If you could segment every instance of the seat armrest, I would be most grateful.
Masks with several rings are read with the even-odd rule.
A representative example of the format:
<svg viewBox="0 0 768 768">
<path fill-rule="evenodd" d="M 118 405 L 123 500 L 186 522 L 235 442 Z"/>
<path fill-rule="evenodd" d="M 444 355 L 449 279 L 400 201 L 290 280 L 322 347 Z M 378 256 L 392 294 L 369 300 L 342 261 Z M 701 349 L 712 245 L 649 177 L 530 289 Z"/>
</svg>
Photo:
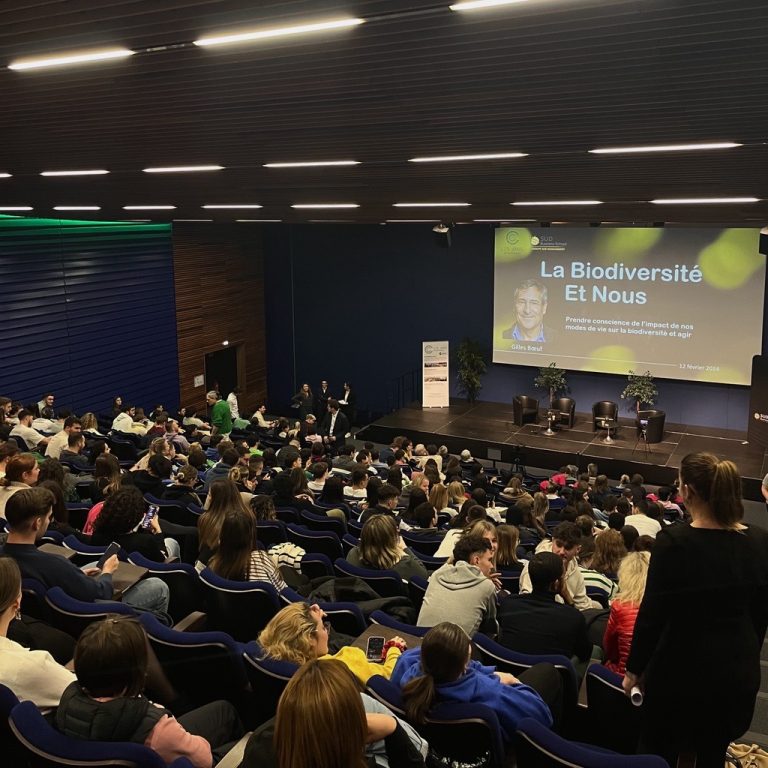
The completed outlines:
<svg viewBox="0 0 768 768">
<path fill-rule="evenodd" d="M 207 614 L 200 611 L 193 611 L 178 622 L 173 627 L 174 630 L 182 632 L 197 632 L 202 631 L 205 629 L 207 622 Z"/>
<path fill-rule="evenodd" d="M 253 732 L 249 731 L 233 746 L 217 764 L 217 768 L 238 768 L 242 761 L 247 743 Z"/>
</svg>

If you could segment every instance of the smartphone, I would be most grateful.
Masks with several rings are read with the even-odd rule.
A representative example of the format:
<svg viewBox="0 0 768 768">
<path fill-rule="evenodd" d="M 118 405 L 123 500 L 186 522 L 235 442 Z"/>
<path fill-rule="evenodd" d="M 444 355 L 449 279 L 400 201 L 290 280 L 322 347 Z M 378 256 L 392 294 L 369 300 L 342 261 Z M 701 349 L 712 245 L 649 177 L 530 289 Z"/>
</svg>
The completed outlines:
<svg viewBox="0 0 768 768">
<path fill-rule="evenodd" d="M 372 636 L 367 640 L 366 655 L 367 661 L 378 662 L 382 661 L 382 656 L 385 639 L 383 636 Z"/>
<path fill-rule="evenodd" d="M 139 527 L 143 530 L 146 530 L 150 528 L 153 519 L 155 518 L 159 511 L 159 507 L 156 505 L 150 505 L 141 522 Z"/>
<path fill-rule="evenodd" d="M 103 567 L 105 562 L 113 555 L 117 555 L 121 548 L 119 544 L 115 542 L 112 542 L 98 561 L 97 566 L 101 570 Z"/>
</svg>

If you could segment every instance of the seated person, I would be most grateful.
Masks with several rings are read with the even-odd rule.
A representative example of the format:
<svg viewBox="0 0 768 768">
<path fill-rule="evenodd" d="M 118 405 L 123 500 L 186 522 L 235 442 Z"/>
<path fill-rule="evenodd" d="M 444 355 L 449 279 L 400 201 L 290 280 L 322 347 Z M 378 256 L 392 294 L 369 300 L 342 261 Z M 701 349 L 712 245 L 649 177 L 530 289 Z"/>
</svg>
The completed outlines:
<svg viewBox="0 0 768 768">
<path fill-rule="evenodd" d="M 445 537 L 445 532 L 437 528 L 438 522 L 438 514 L 436 509 L 431 502 L 426 501 L 416 506 L 411 515 L 412 523 L 408 532 L 410 536 L 427 538 L 432 540 Z"/>
<path fill-rule="evenodd" d="M 498 616 L 500 629 L 499 642 L 506 647 L 521 653 L 534 654 L 560 654 L 585 661 L 590 658 L 592 647 L 588 637 L 585 618 L 575 607 L 555 601 L 556 594 L 562 595 L 565 588 L 565 562 L 552 552 L 538 552 L 528 563 L 528 573 L 533 590 L 529 593 L 508 596 L 500 603 Z"/>
<path fill-rule="evenodd" d="M 330 624 L 319 605 L 301 602 L 288 604 L 274 616 L 260 633 L 257 641 L 267 657 L 300 665 L 315 659 L 335 659 L 345 664 L 355 675 L 362 684 L 366 684 L 371 675 L 380 675 L 389 678 L 397 660 L 406 647 L 405 641 L 397 637 L 385 644 L 383 663 L 369 662 L 363 650 L 354 646 L 343 646 L 336 654 L 330 654 L 329 647 Z"/>
<path fill-rule="evenodd" d="M 610 614 L 603 641 L 604 665 L 613 672 L 623 676 L 626 670 L 626 661 L 630 651 L 637 614 L 644 595 L 650 558 L 650 552 L 631 552 L 621 562 L 618 572 L 620 593 L 611 604 Z"/>
<path fill-rule="evenodd" d="M 165 485 L 161 499 L 187 507 L 190 503 L 202 508 L 202 502 L 200 498 L 194 490 L 195 487 L 198 483 L 198 469 L 190 464 L 187 464 L 179 469 L 175 476 L 174 481 L 171 485 Z"/>
<path fill-rule="evenodd" d="M 80 636 L 75 649 L 74 666 L 77 679 L 64 691 L 56 713 L 56 728 L 67 736 L 92 741 L 137 742 L 152 749 L 167 763 L 185 756 L 195 768 L 211 768 L 244 732 L 238 715 L 231 702 L 215 701 L 176 718 L 162 706 L 153 703 L 143 696 L 148 666 L 147 641 L 142 625 L 134 618 L 121 616 L 106 619 L 89 625 Z"/>
<path fill-rule="evenodd" d="M 158 498 L 162 498 L 166 484 L 162 481 L 171 479 L 172 463 L 169 458 L 159 453 L 150 454 L 147 464 L 147 469 L 142 469 L 132 472 L 132 477 L 134 485 L 139 489 L 142 494 L 148 493 Z"/>
<path fill-rule="evenodd" d="M 649 502 L 644 498 L 639 498 L 635 500 L 631 515 L 628 516 L 626 523 L 636 529 L 640 535 L 647 535 L 655 538 L 657 534 L 661 531 L 661 525 L 658 519 L 659 515 L 658 507 L 654 504 Z"/>
<path fill-rule="evenodd" d="M 520 536 L 518 528 L 513 525 L 503 524 L 497 526 L 495 531 L 497 543 L 496 556 L 496 568 L 504 575 L 512 575 L 520 573 L 526 561 L 521 561 L 518 557 L 517 551 L 519 546 Z"/>
<path fill-rule="evenodd" d="M 30 700 L 40 709 L 49 709 L 57 706 L 64 691 L 75 679 L 74 673 L 57 663 L 47 651 L 39 650 L 30 650 L 8 638 L 10 624 L 19 614 L 22 599 L 20 571 L 15 559 L 3 555 L 0 559 L 0 683 L 8 687 L 21 701 Z"/>
<path fill-rule="evenodd" d="M 286 583 L 269 554 L 264 550 L 256 549 L 256 518 L 254 512 L 237 507 L 225 511 L 221 524 L 217 548 L 208 561 L 208 567 L 221 578 L 238 581 L 261 581 L 268 582 L 279 592 L 286 588 Z"/>
<path fill-rule="evenodd" d="M 455 545 L 458 540 L 469 531 L 473 524 L 479 521 L 487 519 L 487 512 L 485 507 L 475 504 L 473 500 L 469 499 L 465 502 L 457 516 L 451 522 L 450 527 L 439 547 L 435 553 L 435 557 L 444 557 L 449 558 L 452 556 Z"/>
<path fill-rule="evenodd" d="M 369 519 L 374 516 L 382 514 L 396 519 L 397 516 L 395 511 L 400 494 L 399 490 L 389 483 L 384 483 L 378 490 L 378 501 L 376 505 L 367 507 L 360 516 L 359 521 L 365 523 Z"/>
<path fill-rule="evenodd" d="M 367 495 L 366 488 L 368 481 L 369 475 L 366 469 L 356 465 L 352 471 L 350 480 L 350 484 L 344 487 L 344 497 L 350 500 L 361 500 L 365 499 Z"/>
<path fill-rule="evenodd" d="M 591 587 L 601 591 L 606 601 L 612 600 L 618 592 L 617 577 L 617 572 L 621 562 L 627 553 L 623 538 L 619 532 L 610 528 L 599 533 L 595 538 L 595 548 L 593 554 L 579 567 L 586 587 Z"/>
<path fill-rule="evenodd" d="M 361 532 L 359 545 L 353 548 L 346 557 L 347 561 L 354 566 L 378 570 L 393 570 L 405 581 L 416 575 L 428 579 L 428 573 L 424 565 L 403 542 L 399 535 L 395 521 L 389 515 L 375 515 L 364 524 Z"/>
<path fill-rule="evenodd" d="M 100 572 L 97 568 L 81 570 L 67 559 L 38 549 L 37 542 L 46 532 L 55 500 L 52 492 L 42 488 L 31 488 L 27 490 L 21 490 L 10 499 L 6 508 L 6 517 L 9 528 L 8 538 L 0 553 L 13 557 L 17 561 L 23 578 L 35 579 L 47 587 L 59 586 L 71 597 L 88 602 L 111 599 L 113 594 L 112 575 L 118 566 L 117 556 L 113 555 L 107 559 Z M 165 621 L 169 602 L 169 590 L 167 585 L 158 578 L 148 578 L 140 581 L 123 593 L 122 601 L 136 608 L 152 611 Z"/>
<path fill-rule="evenodd" d="M 137 552 L 150 560 L 161 563 L 171 559 L 180 558 L 180 544 L 175 539 L 163 536 L 157 514 L 147 524 L 143 525 L 148 506 L 139 490 L 131 485 L 114 491 L 107 497 L 98 516 L 94 521 L 91 543 L 96 546 L 107 546 L 113 541 L 117 543 L 128 553 Z"/>
<path fill-rule="evenodd" d="M 536 548 L 536 552 L 553 552 L 564 560 L 566 564 L 565 577 L 570 603 L 580 610 L 588 610 L 594 608 L 601 608 L 600 604 L 593 601 L 587 596 L 583 577 L 578 566 L 577 557 L 580 551 L 581 541 L 581 530 L 574 522 L 562 522 L 554 530 L 552 540 L 544 540 Z M 521 573 L 520 588 L 520 594 L 531 592 L 531 584 L 526 565 Z"/>
<path fill-rule="evenodd" d="M 407 651 L 399 660 L 392 675 L 392 682 L 401 687 L 403 700 L 408 721 L 422 724 L 431 707 L 442 701 L 483 704 L 493 709 L 497 714 L 505 743 L 511 745 L 519 721 L 528 716 L 549 728 L 553 723 L 553 711 L 558 715 L 562 705 L 562 684 L 558 673 L 552 665 L 542 664 L 532 667 L 517 678 L 508 673 L 498 671 L 472 660 L 472 645 L 469 637 L 461 627 L 454 623 L 442 622 L 431 629 L 424 637 L 421 647 Z"/>
<path fill-rule="evenodd" d="M 321 764 L 328 767 L 349 768 L 367 766 L 383 768 L 423 768 L 427 745 L 410 725 L 396 717 L 384 706 L 365 694 L 360 693 L 354 678 L 342 663 L 331 661 L 310 661 L 299 670 L 288 683 L 279 701 L 276 717 L 261 726 L 249 739 L 240 768 L 273 768 L 278 765 L 293 768 L 316 768 Z"/>
<path fill-rule="evenodd" d="M 489 541 L 481 536 L 467 535 L 459 539 L 453 551 L 453 561 L 441 566 L 430 577 L 417 622 L 417 626 L 432 627 L 441 622 L 450 621 L 458 625 L 470 636 L 478 630 L 495 636 L 498 628 L 496 621 L 496 588 L 491 578 L 495 573 L 493 562 L 493 548 Z"/>
</svg>

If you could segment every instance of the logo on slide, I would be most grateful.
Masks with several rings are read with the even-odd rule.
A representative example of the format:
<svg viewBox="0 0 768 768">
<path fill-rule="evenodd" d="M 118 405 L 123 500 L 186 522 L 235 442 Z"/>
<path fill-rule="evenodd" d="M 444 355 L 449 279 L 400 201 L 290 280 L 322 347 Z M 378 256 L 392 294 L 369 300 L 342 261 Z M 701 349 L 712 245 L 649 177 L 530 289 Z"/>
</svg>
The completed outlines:
<svg viewBox="0 0 768 768">
<path fill-rule="evenodd" d="M 534 247 L 540 244 L 540 239 L 539 237 L 535 235 L 531 237 L 531 243 Z"/>
<path fill-rule="evenodd" d="M 758 413 L 760 412 L 754 412 L 753 416 L 755 420 L 764 422 L 768 422 L 768 414 Z"/>
<path fill-rule="evenodd" d="M 506 239 L 507 243 L 513 246 L 518 245 L 520 241 L 519 232 L 514 229 L 507 231 Z"/>
<path fill-rule="evenodd" d="M 434 349 L 432 345 L 426 345 L 424 350 L 426 354 L 430 355 L 434 353 Z"/>
</svg>

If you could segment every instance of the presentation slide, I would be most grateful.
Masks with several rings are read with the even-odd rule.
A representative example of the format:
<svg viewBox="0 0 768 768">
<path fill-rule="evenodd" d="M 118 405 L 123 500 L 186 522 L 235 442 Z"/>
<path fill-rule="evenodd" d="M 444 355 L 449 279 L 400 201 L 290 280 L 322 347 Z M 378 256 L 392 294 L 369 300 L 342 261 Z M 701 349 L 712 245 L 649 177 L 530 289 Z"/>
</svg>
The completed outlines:
<svg viewBox="0 0 768 768">
<path fill-rule="evenodd" d="M 495 230 L 495 261 L 493 362 L 542 367 L 554 362 L 565 369 L 623 374 L 649 370 L 656 377 L 749 385 L 752 355 L 761 354 L 766 260 L 759 252 L 759 229 L 736 228 L 545 228 L 501 227 Z"/>
</svg>

